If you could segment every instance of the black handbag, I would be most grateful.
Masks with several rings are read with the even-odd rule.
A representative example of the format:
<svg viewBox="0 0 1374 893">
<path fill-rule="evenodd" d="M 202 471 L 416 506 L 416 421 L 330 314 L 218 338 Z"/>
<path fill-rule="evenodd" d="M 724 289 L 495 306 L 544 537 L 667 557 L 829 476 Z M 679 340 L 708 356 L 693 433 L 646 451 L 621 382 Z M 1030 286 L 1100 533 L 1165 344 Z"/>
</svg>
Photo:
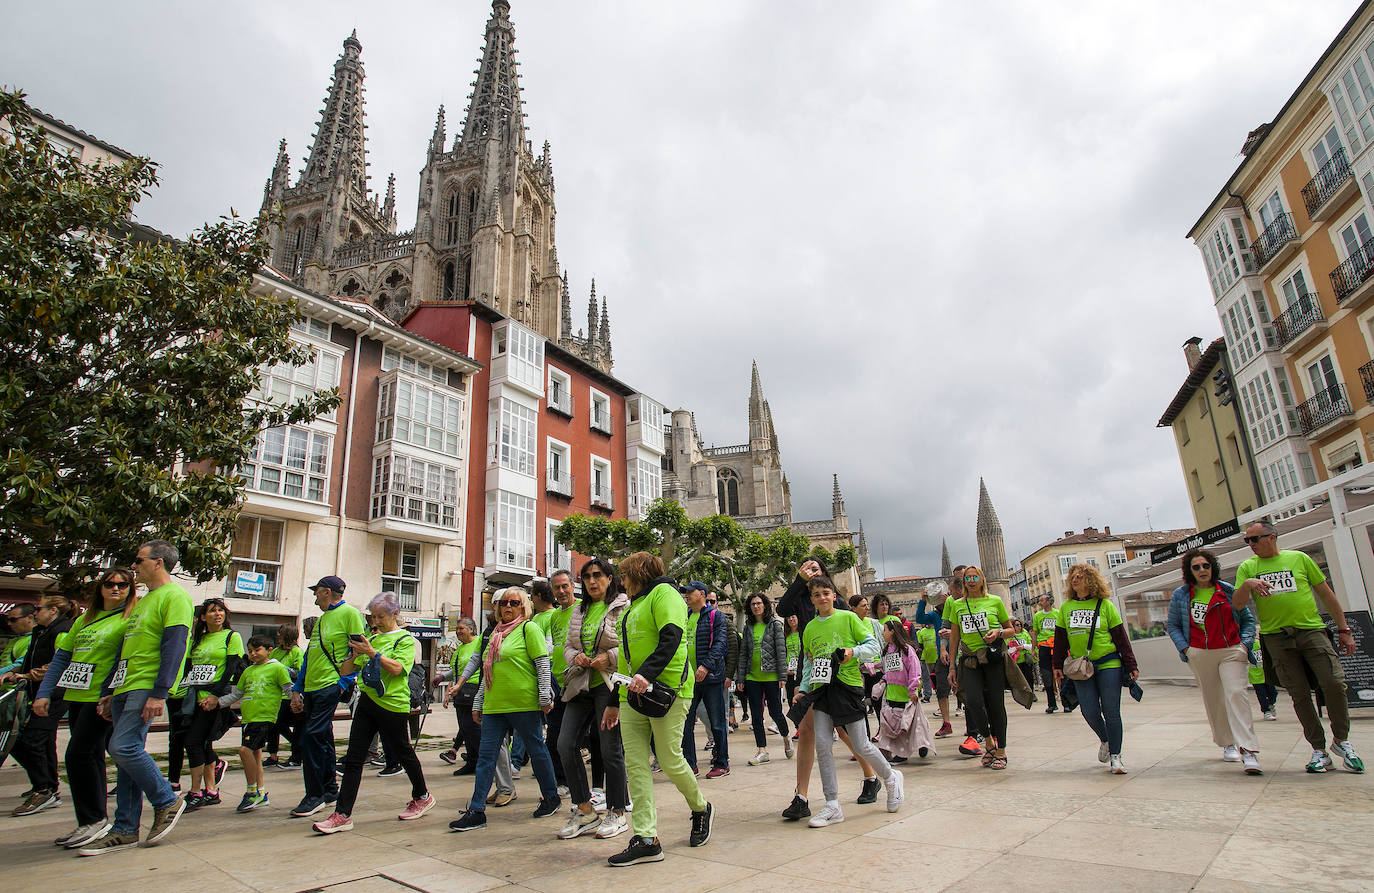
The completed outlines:
<svg viewBox="0 0 1374 893">
<path fill-rule="evenodd" d="M 652 681 L 650 687 L 646 692 L 638 693 L 627 690 L 627 703 L 642 715 L 651 718 L 660 718 L 665 716 L 678 698 L 678 689 L 685 683 L 690 662 L 684 657 L 684 661 L 682 677 L 677 688 L 669 688 L 660 681 Z M 625 648 L 627 666 L 632 666 L 632 658 L 629 649 L 626 625 L 629 610 L 622 612 L 620 636 L 621 647 Z"/>
</svg>

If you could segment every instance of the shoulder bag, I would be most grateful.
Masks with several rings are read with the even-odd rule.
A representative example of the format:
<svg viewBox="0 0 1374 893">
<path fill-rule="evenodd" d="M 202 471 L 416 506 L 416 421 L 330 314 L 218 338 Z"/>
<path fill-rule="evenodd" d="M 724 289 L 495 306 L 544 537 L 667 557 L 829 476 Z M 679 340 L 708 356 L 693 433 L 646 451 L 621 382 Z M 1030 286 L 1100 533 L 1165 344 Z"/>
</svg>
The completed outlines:
<svg viewBox="0 0 1374 893">
<path fill-rule="evenodd" d="M 1087 680 L 1094 675 L 1098 664 L 1117 656 L 1115 650 L 1095 660 L 1090 659 L 1087 655 L 1091 650 L 1096 625 L 1103 600 L 1099 599 L 1094 611 L 1088 632 L 1086 654 L 1081 657 L 1068 657 L 1064 660 L 1062 672 L 1065 677 L 1077 681 Z"/>
<path fill-rule="evenodd" d="M 650 688 L 642 693 L 627 691 L 627 702 L 638 712 L 650 718 L 660 718 L 666 715 L 678 697 L 678 690 L 685 682 L 690 661 L 684 659 L 682 677 L 677 688 L 669 688 L 658 680 L 651 680 Z M 628 613 L 628 607 L 622 614 L 620 628 L 621 647 L 625 648 L 627 665 L 634 672 L 629 646 L 626 626 Z"/>
</svg>

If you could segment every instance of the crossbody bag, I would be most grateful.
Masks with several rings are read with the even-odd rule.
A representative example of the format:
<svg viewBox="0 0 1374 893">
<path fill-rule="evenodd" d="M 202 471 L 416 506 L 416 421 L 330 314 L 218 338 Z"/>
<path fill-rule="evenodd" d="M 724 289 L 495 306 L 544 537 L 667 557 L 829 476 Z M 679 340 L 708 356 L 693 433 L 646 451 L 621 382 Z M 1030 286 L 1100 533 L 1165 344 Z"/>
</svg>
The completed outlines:
<svg viewBox="0 0 1374 893">
<path fill-rule="evenodd" d="M 1078 681 L 1082 681 L 1092 678 L 1097 668 L 1101 663 L 1118 656 L 1115 650 L 1095 660 L 1091 659 L 1087 655 L 1091 650 L 1096 625 L 1103 600 L 1099 598 L 1094 610 L 1087 637 L 1087 648 L 1083 657 L 1067 657 L 1064 661 L 1062 671 L 1065 677 Z"/>
<path fill-rule="evenodd" d="M 689 662 L 684 658 L 682 677 L 677 688 L 669 688 L 660 682 L 651 682 L 649 690 L 639 693 L 627 690 L 627 702 L 638 712 L 650 718 L 660 718 L 666 715 L 678 697 L 678 690 L 686 681 Z M 633 672 L 638 673 L 633 668 L 626 626 L 629 612 L 628 607 L 622 614 L 620 626 L 621 647 L 625 649 L 627 667 L 631 667 Z"/>
</svg>

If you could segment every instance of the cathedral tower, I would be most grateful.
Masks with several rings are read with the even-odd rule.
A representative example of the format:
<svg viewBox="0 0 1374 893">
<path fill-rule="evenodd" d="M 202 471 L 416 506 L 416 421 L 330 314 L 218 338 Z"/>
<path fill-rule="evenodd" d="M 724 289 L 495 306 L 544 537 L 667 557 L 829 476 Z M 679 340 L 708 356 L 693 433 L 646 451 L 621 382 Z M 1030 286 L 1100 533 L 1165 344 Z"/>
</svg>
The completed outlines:
<svg viewBox="0 0 1374 893">
<path fill-rule="evenodd" d="M 1005 598 L 1010 594 L 1007 582 L 1007 566 L 1002 529 L 984 482 L 980 476 L 980 489 L 976 531 L 981 569 L 987 578 L 986 583 L 989 592 Z"/>
<path fill-rule="evenodd" d="M 753 466 L 753 515 L 791 514 L 790 498 L 782 478 L 780 452 L 768 401 L 764 397 L 757 362 L 752 365 L 748 416 L 750 461 Z"/>
</svg>

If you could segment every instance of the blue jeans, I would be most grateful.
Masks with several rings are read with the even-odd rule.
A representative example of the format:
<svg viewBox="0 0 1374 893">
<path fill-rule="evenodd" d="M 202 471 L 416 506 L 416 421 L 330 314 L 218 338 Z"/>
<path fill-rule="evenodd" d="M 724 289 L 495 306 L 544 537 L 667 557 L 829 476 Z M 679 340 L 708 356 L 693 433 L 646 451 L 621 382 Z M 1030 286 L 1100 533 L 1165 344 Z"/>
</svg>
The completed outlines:
<svg viewBox="0 0 1374 893">
<path fill-rule="evenodd" d="M 1093 676 L 1086 680 L 1072 680 L 1083 718 L 1098 736 L 1099 740 L 1107 742 L 1111 755 L 1120 755 L 1122 750 L 1123 728 L 1120 707 L 1124 669 L 1117 668 L 1097 669 Z"/>
<path fill-rule="evenodd" d="M 116 810 L 112 830 L 114 834 L 137 834 L 140 826 L 143 799 L 145 795 L 156 810 L 165 808 L 176 802 L 177 796 L 159 770 L 155 761 L 146 751 L 146 737 L 151 723 L 142 719 L 142 709 L 151 694 L 151 690 L 135 690 L 114 696 L 111 706 L 113 727 L 107 748 L 117 767 Z"/>
<path fill-rule="evenodd" d="M 299 744 L 303 767 L 305 795 L 330 800 L 337 798 L 338 784 L 336 773 L 336 751 L 332 724 L 335 711 L 343 690 L 335 683 L 325 688 L 303 694 L 305 722 L 300 734 Z"/>
<path fill-rule="evenodd" d="M 694 733 L 696 713 L 699 705 L 704 705 L 709 719 L 713 744 L 711 764 L 714 768 L 729 768 L 728 739 L 724 683 L 707 681 L 696 684 L 693 698 L 684 724 L 682 750 L 687 763 L 696 772 L 698 765 Z"/>
<path fill-rule="evenodd" d="M 542 711 L 484 714 L 481 723 L 481 738 L 474 782 L 474 791 L 469 808 L 483 813 L 495 773 L 498 751 L 502 748 L 507 734 L 513 732 L 524 744 L 541 791 L 541 796 L 546 799 L 559 799 L 553 767 L 544 738 Z"/>
</svg>

